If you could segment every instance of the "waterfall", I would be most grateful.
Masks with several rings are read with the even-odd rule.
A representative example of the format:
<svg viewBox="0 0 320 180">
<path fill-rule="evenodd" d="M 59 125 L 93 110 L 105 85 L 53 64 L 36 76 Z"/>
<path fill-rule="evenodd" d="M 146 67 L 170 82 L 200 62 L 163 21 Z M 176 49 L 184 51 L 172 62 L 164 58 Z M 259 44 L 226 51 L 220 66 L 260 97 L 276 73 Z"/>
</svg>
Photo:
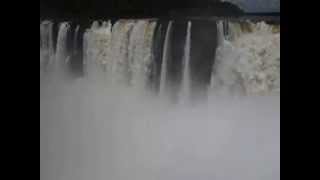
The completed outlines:
<svg viewBox="0 0 320 180">
<path fill-rule="evenodd" d="M 94 29 L 99 29 L 100 25 L 99 21 L 94 21 L 91 26 L 91 29 L 96 30 Z"/>
<path fill-rule="evenodd" d="M 162 59 L 161 71 L 160 78 L 160 88 L 159 92 L 161 98 L 162 97 L 165 95 L 166 88 L 167 76 L 167 62 L 169 57 L 170 41 L 171 35 L 172 21 L 170 21 L 167 28 L 165 39 L 163 52 Z"/>
<path fill-rule="evenodd" d="M 218 46 L 216 50 L 216 56 L 214 58 L 214 65 L 212 69 L 213 69 L 211 77 L 210 88 L 214 91 L 216 90 L 216 86 L 220 86 L 221 85 L 216 85 L 219 83 L 216 76 L 216 67 L 217 65 L 220 61 L 222 57 L 219 57 L 223 54 L 221 50 L 225 45 L 225 35 L 223 23 L 222 21 L 218 21 L 217 24 L 217 40 Z"/>
<path fill-rule="evenodd" d="M 111 52 L 111 58 L 112 62 L 111 69 L 111 78 L 113 83 L 127 84 L 129 81 L 128 56 L 129 40 L 130 34 L 134 26 L 134 22 L 132 21 L 119 20 L 116 23 L 112 28 Z"/>
<path fill-rule="evenodd" d="M 137 88 L 144 88 L 146 84 L 148 75 L 148 67 L 151 62 L 150 56 L 151 50 L 151 45 L 149 44 L 150 40 L 150 35 L 147 37 L 149 22 L 142 20 L 136 22 L 130 35 L 129 45 L 128 49 L 129 73 L 131 77 L 129 80 L 130 82 L 129 84 Z M 151 36 L 152 38 L 152 33 Z"/>
<path fill-rule="evenodd" d="M 53 61 L 54 57 L 54 52 L 53 33 L 53 23 L 49 21 L 45 21 L 40 24 L 40 69 L 41 71 L 45 71 L 47 65 Z"/>
<path fill-rule="evenodd" d="M 152 61 L 152 39 L 156 23 L 148 20 L 140 20 L 136 21 L 132 20 L 118 20 L 112 28 L 110 21 L 106 22 L 103 22 L 101 27 L 97 22 L 94 22 L 90 29 L 85 33 L 85 42 L 84 44 L 86 57 L 85 64 L 87 73 L 98 73 L 108 81 L 114 83 L 131 86 L 135 88 L 144 88 L 146 85 L 147 79 L 150 73 L 149 71 L 149 67 Z"/>
<path fill-rule="evenodd" d="M 225 39 L 223 35 L 224 30 L 220 21 L 218 24 L 218 34 L 219 44 L 216 53 L 215 61 L 212 73 L 211 85 L 213 93 L 219 95 L 228 95 L 232 94 L 237 96 L 240 95 L 261 94 L 280 91 L 280 33 L 276 33 L 272 28 L 273 27 L 262 22 L 258 23 L 246 23 L 242 24 L 238 23 L 228 23 L 230 38 Z"/>
<path fill-rule="evenodd" d="M 157 32 L 154 30 L 156 30 L 157 22 L 155 21 L 153 21 L 149 23 L 146 29 L 144 45 L 144 50 L 145 48 L 144 55 L 144 61 L 142 62 L 145 62 L 143 67 L 144 71 L 143 72 L 145 76 L 144 80 L 145 84 L 149 83 L 153 83 L 149 81 L 155 73 L 156 72 L 156 68 L 152 68 L 155 63 L 154 50 L 153 43 L 154 37 L 155 37 Z M 152 84 L 148 84 L 150 88 L 150 86 Z"/>
<path fill-rule="evenodd" d="M 54 66 L 54 71 L 62 72 L 66 72 L 67 70 L 67 66 L 69 59 L 69 55 L 67 49 L 67 39 L 68 33 L 70 29 L 70 25 L 68 22 L 64 22 L 62 23 L 61 23 L 59 28 L 57 40 L 56 51 Z"/>
<path fill-rule="evenodd" d="M 78 38 L 80 26 L 78 24 L 75 30 L 73 41 L 73 55 L 75 55 L 77 53 L 78 49 L 77 45 L 78 47 Z"/>
<path fill-rule="evenodd" d="M 104 25 L 100 26 L 98 22 L 96 21 L 94 22 L 93 22 L 90 28 L 85 32 L 84 37 L 83 48 L 84 46 L 84 67 L 86 74 L 94 79 L 95 78 L 104 78 L 103 71 L 105 71 L 105 67 L 110 60 L 111 28 L 111 23 L 109 22 L 104 22 Z"/>
<path fill-rule="evenodd" d="M 217 24 L 217 36 L 218 46 L 220 46 L 224 43 L 225 37 L 225 31 L 224 22 L 222 21 L 218 21 Z"/>
<path fill-rule="evenodd" d="M 60 23 L 58 27 L 51 21 L 40 22 L 40 153 L 41 179 L 52 180 L 62 179 L 93 180 L 103 179 L 114 180 L 150 180 L 155 179 L 176 180 L 199 179 L 234 179 L 245 180 L 268 179 L 279 180 L 279 118 L 280 110 L 279 95 L 255 96 L 260 93 L 280 92 L 280 30 L 263 23 L 249 25 L 245 32 L 238 23 L 229 23 L 218 21 L 172 21 L 148 19 L 119 19 L 113 24 L 109 21 L 95 21 L 89 26 L 66 22 Z M 75 76 L 69 67 L 75 62 L 84 62 L 78 66 L 72 67 L 81 69 L 81 74 Z M 235 100 L 230 97 L 233 92 L 245 92 L 244 96 Z M 211 100 L 209 94 L 217 95 L 219 97 Z M 52 74 L 46 69 L 58 71 Z"/>
<path fill-rule="evenodd" d="M 191 37 L 191 30 L 192 24 L 190 21 L 188 22 L 186 40 L 184 49 L 183 64 L 183 74 L 181 90 L 180 95 L 180 103 L 183 104 L 189 102 L 190 96 L 190 90 L 191 86 L 190 81 L 190 55 Z"/>
<path fill-rule="evenodd" d="M 216 52 L 213 58 L 213 68 L 207 73 L 207 66 L 200 60 L 191 60 L 191 53 L 195 58 L 203 56 L 195 56 L 200 48 L 191 48 L 191 34 L 196 37 L 192 44 L 197 43 L 197 33 L 191 33 L 197 30 L 197 25 L 194 26 L 190 20 L 187 25 L 187 32 L 185 37 L 172 37 L 172 27 L 173 21 L 169 21 L 166 31 L 162 36 L 161 28 L 154 32 L 158 21 L 149 19 L 137 20 L 128 20 L 120 19 L 112 26 L 111 21 L 100 22 L 96 21 L 81 35 L 79 24 L 72 30 L 70 23 L 64 22 L 59 24 L 56 42 L 56 48 L 54 48 L 54 27 L 52 22 L 48 21 L 40 22 L 40 72 L 41 78 L 46 71 L 56 71 L 62 73 L 68 73 L 70 62 L 74 60 L 83 62 L 83 69 L 86 77 L 93 77 L 90 79 L 101 79 L 108 84 L 120 84 L 142 90 L 146 89 L 150 82 L 161 98 L 166 95 L 170 78 L 174 79 L 173 83 L 181 83 L 178 89 L 178 101 L 183 104 L 190 98 L 191 84 L 191 79 L 199 81 L 198 77 L 205 78 L 202 74 L 208 73 L 208 81 L 201 82 L 201 88 L 208 86 L 213 94 L 252 94 L 273 91 L 280 92 L 280 27 L 268 25 L 264 23 L 232 23 L 225 21 L 216 21 L 217 30 L 216 34 L 217 48 L 211 48 Z M 195 62 L 193 69 L 201 72 L 192 74 L 196 76 L 191 78 L 190 61 Z M 79 49 L 78 44 L 79 35 L 83 38 L 83 49 Z M 81 50 L 83 55 L 82 59 L 75 59 L 82 57 L 77 55 Z M 173 49 L 172 43 L 181 47 Z M 154 41 L 160 42 L 157 46 L 153 46 Z M 155 52 L 160 59 L 154 60 Z M 181 69 L 181 81 L 179 80 L 180 72 L 176 69 Z M 184 44 L 181 44 L 182 38 L 185 38 Z M 181 61 L 182 67 L 171 67 L 180 65 Z M 175 53 L 172 49 L 182 52 Z M 67 49 L 70 44 L 73 49 Z M 177 22 L 177 27 L 182 26 Z M 172 74 L 173 69 L 177 72 Z M 173 54 L 175 59 L 171 59 Z M 179 31 L 178 27 L 174 29 Z"/>
</svg>

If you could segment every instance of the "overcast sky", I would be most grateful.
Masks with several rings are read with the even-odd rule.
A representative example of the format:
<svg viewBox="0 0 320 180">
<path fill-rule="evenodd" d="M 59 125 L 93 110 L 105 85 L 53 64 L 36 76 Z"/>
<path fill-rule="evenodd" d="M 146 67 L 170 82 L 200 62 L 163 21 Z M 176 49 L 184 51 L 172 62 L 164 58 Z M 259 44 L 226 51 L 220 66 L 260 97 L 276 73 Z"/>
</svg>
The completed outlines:
<svg viewBox="0 0 320 180">
<path fill-rule="evenodd" d="M 246 12 L 280 12 L 280 0 L 221 0 L 223 1 L 232 2 L 243 8 Z"/>
</svg>

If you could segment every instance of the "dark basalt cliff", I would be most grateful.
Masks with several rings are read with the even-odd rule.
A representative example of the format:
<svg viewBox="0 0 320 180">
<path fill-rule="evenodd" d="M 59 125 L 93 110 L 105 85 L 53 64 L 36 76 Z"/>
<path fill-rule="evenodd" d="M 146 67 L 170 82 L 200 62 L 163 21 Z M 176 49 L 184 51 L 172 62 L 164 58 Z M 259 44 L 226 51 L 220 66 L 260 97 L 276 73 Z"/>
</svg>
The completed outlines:
<svg viewBox="0 0 320 180">
<path fill-rule="evenodd" d="M 70 18 L 74 17 L 83 18 L 91 18 L 95 19 L 104 18 L 127 18 L 125 17 L 138 18 L 142 17 L 146 18 L 153 17 L 198 16 L 232 16 L 241 15 L 243 12 L 236 5 L 225 2 L 220 2 L 217 0 L 67 0 L 40 0 L 40 17 L 45 18 Z"/>
</svg>

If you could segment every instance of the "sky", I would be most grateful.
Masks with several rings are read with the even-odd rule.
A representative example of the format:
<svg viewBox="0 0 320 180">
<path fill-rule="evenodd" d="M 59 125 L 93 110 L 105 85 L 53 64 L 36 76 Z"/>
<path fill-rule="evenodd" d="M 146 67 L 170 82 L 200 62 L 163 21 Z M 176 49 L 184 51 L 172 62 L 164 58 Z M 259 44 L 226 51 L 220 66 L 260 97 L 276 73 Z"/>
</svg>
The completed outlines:
<svg viewBox="0 0 320 180">
<path fill-rule="evenodd" d="M 245 10 L 247 12 L 280 12 L 280 0 L 225 0 L 223 1 L 231 2 L 239 6 Z"/>
</svg>

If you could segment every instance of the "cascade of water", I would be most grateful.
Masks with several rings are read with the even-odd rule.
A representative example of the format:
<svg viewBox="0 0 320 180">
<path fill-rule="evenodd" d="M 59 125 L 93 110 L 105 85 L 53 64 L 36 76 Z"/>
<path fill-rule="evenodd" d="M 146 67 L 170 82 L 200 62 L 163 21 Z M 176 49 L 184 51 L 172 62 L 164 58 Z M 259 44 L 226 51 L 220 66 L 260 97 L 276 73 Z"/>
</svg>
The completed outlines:
<svg viewBox="0 0 320 180">
<path fill-rule="evenodd" d="M 218 21 L 217 24 L 217 34 L 218 46 L 222 45 L 224 43 L 225 39 L 225 32 L 224 28 L 225 30 L 224 22 L 222 21 Z"/>
<path fill-rule="evenodd" d="M 211 77 L 211 80 L 210 85 L 211 89 L 215 89 L 217 85 L 218 84 L 215 70 L 216 70 L 216 66 L 219 62 L 221 58 L 221 49 L 224 45 L 225 37 L 225 29 L 224 31 L 225 26 L 224 26 L 222 21 L 218 21 L 217 24 L 217 41 L 218 43 L 216 51 L 216 56 L 214 58 L 214 65 L 212 69 L 213 69 Z"/>
<path fill-rule="evenodd" d="M 130 84 L 136 87 L 145 87 L 149 73 L 149 67 L 152 61 L 152 39 L 156 23 L 145 20 L 140 20 L 136 21 L 132 20 L 118 20 L 112 28 L 110 21 L 105 23 L 104 21 L 100 27 L 97 22 L 94 22 L 92 26 L 85 34 L 84 50 L 86 55 L 85 58 L 87 74 L 100 72 L 105 74 L 111 82 L 125 84 Z"/>
<path fill-rule="evenodd" d="M 94 21 L 91 26 L 90 29 L 87 29 L 84 35 L 84 48 L 85 59 L 84 61 L 85 65 L 85 69 L 86 75 L 90 77 L 90 76 L 96 75 L 96 74 L 98 70 L 96 59 L 97 61 L 97 49 L 94 45 L 95 40 L 93 34 L 94 32 L 98 30 L 99 26 L 98 22 L 96 21 Z M 95 77 L 97 76 L 93 76 Z"/>
<path fill-rule="evenodd" d="M 231 94 L 253 94 L 270 92 L 275 91 L 275 92 L 280 91 L 280 34 L 273 32 L 272 28 L 264 23 L 259 23 L 255 24 L 249 23 L 245 24 L 241 27 L 240 23 L 229 23 L 231 36 L 229 40 L 224 40 L 219 45 L 216 51 L 215 61 L 212 76 L 211 86 L 213 89 L 214 93 L 230 95 Z"/>
<path fill-rule="evenodd" d="M 45 71 L 45 69 L 49 63 L 53 60 L 54 56 L 53 33 L 53 23 L 49 21 L 45 21 L 40 24 L 40 69 L 41 71 Z"/>
<path fill-rule="evenodd" d="M 233 40 L 239 38 L 237 37 L 241 36 L 242 33 L 241 26 L 239 23 L 230 23 L 229 21 L 228 25 L 229 27 L 228 31 L 229 29 L 229 40 Z"/>
<path fill-rule="evenodd" d="M 167 28 L 163 51 L 162 60 L 160 79 L 160 88 L 159 93 L 162 98 L 165 94 L 166 85 L 167 77 L 167 62 L 169 57 L 170 41 L 171 33 L 172 23 L 174 22 L 170 21 Z"/>
<path fill-rule="evenodd" d="M 143 62 L 144 62 L 143 70 L 144 76 L 144 81 L 146 85 L 148 83 L 149 88 L 152 82 L 149 82 L 150 78 L 154 75 L 155 71 L 155 68 L 153 67 L 155 64 L 154 50 L 153 43 L 154 37 L 156 32 L 155 32 L 157 24 L 157 21 L 150 21 L 146 29 L 144 41 L 144 45 L 143 49 L 145 49 L 144 52 L 144 58 Z"/>
<path fill-rule="evenodd" d="M 109 88 L 110 83 L 99 78 L 109 77 L 119 82 L 131 83 L 133 87 L 144 88 L 150 69 L 150 65 L 153 60 L 153 53 L 158 55 L 156 66 L 160 95 L 164 95 L 172 84 L 166 83 L 171 77 L 171 67 L 176 66 L 179 85 L 181 76 L 181 88 L 177 90 L 180 104 L 194 103 L 196 99 L 193 93 L 198 93 L 195 82 L 211 75 L 198 76 L 197 71 L 202 71 L 208 67 L 206 63 L 196 63 L 204 59 L 195 55 L 201 49 L 210 49 L 199 52 L 213 53 L 210 43 L 217 37 L 218 45 L 211 85 L 216 88 L 231 87 L 239 84 L 244 85 L 247 92 L 268 91 L 280 86 L 280 34 L 273 34 L 266 24 L 251 25 L 253 32 L 240 34 L 233 40 L 225 39 L 226 32 L 221 22 L 217 22 L 217 34 L 210 33 L 216 32 L 215 23 L 209 31 L 205 28 L 199 28 L 196 22 L 188 22 L 186 29 L 184 23 L 172 26 L 172 22 L 161 33 L 161 24 L 157 32 L 154 32 L 156 22 L 148 20 L 120 20 L 112 27 L 110 22 L 95 22 L 83 35 L 83 56 L 87 74 L 79 81 L 69 81 L 64 84 L 54 84 L 47 87 L 47 81 L 40 81 L 41 166 L 43 179 L 97 179 L 120 180 L 137 179 L 141 180 L 154 179 L 242 179 L 251 180 L 264 178 L 278 179 L 279 170 L 278 119 L 279 110 L 278 103 L 270 103 L 269 97 L 258 102 L 229 101 L 229 95 L 225 100 L 213 101 L 193 107 L 171 105 L 173 101 L 161 102 L 165 97 L 148 97 L 144 90 L 142 96 L 130 93 L 136 89 L 124 87 Z M 71 38 L 68 25 L 60 25 L 58 37 L 56 62 L 65 62 L 70 52 L 67 52 L 66 41 L 73 38 L 74 48 L 82 33 L 78 26 Z M 47 61 L 49 56 L 55 57 L 52 36 L 52 23 L 43 21 L 40 25 L 40 61 Z M 180 32 L 184 32 L 177 44 L 174 36 Z M 173 50 L 179 49 L 179 56 L 171 57 Z M 201 44 L 203 38 L 209 37 L 213 40 Z M 266 143 L 257 143 L 257 137 Z M 204 36 L 198 37 L 203 32 L 210 32 Z M 153 41 L 159 41 L 157 45 L 152 47 Z M 90 76 L 98 71 L 102 73 L 92 76 Z M 241 167 L 245 171 L 237 171 Z M 180 48 L 171 49 L 176 45 Z M 248 151 L 248 146 L 253 151 Z"/>
<path fill-rule="evenodd" d="M 67 65 L 69 56 L 67 49 L 67 39 L 68 33 L 70 29 L 70 25 L 68 22 L 64 22 L 60 24 L 57 40 L 56 52 L 54 66 L 55 71 L 61 71 L 66 72 Z"/>
<path fill-rule="evenodd" d="M 112 29 L 111 51 L 111 57 L 112 61 L 111 70 L 111 77 L 112 83 L 128 84 L 129 80 L 128 59 L 129 38 L 132 30 L 134 26 L 134 22 L 130 20 L 126 21 L 127 20 L 120 20 L 115 23 L 115 24 Z"/>
<path fill-rule="evenodd" d="M 230 41 L 226 40 L 224 35 L 225 30 L 222 21 L 218 21 L 217 24 L 218 48 L 217 46 L 215 60 L 211 77 L 211 82 L 210 86 L 213 91 L 212 93 L 216 96 L 228 95 L 235 94 L 243 93 L 243 88 L 241 83 L 241 79 L 238 73 L 233 68 L 237 62 L 239 58 L 239 54 L 237 50 L 231 45 Z M 241 29 L 240 25 L 235 25 L 230 29 L 230 40 L 241 36 Z"/>
<path fill-rule="evenodd" d="M 252 94 L 264 94 L 272 92 L 279 93 L 280 91 L 280 33 L 273 30 L 274 26 L 271 26 L 263 22 L 257 23 L 250 23 L 244 24 L 248 26 L 247 31 L 244 31 L 238 38 L 231 42 L 235 49 L 237 49 L 239 54 L 239 59 L 237 64 L 233 67 L 238 73 L 242 81 L 241 82 L 245 92 L 249 95 Z"/>
<path fill-rule="evenodd" d="M 128 55 L 129 73 L 131 77 L 130 82 L 131 85 L 137 88 L 144 88 L 146 84 L 149 73 L 149 67 L 151 63 L 152 59 L 151 53 L 152 49 L 151 49 L 153 33 L 154 33 L 155 23 L 144 20 L 138 20 L 135 24 L 130 35 L 130 40 L 128 50 Z"/>
<path fill-rule="evenodd" d="M 104 21 L 102 24 L 103 29 L 104 28 L 106 28 L 110 27 L 111 23 L 110 21 Z"/>
<path fill-rule="evenodd" d="M 77 48 L 78 44 L 78 36 L 80 27 L 78 24 L 75 30 L 73 42 L 73 54 L 76 54 L 78 50 L 78 46 Z"/>
<path fill-rule="evenodd" d="M 136 85 L 145 86 L 143 85 L 144 81 L 144 78 L 143 80 L 145 74 L 143 69 L 145 65 L 143 61 L 144 61 L 144 41 L 146 28 L 148 24 L 148 22 L 141 20 L 136 22 L 133 28 L 129 38 L 128 57 L 128 63 L 129 67 L 128 68 L 131 79 L 129 79 L 131 85 L 135 86 Z"/>
<path fill-rule="evenodd" d="M 86 74 L 95 78 L 102 77 L 104 77 L 103 72 L 104 70 L 105 72 L 106 65 L 109 60 L 110 49 L 111 37 L 111 23 L 109 22 L 104 22 L 102 26 L 99 26 L 98 22 L 94 21 L 90 29 L 87 30 L 84 36 L 84 42 L 85 64 Z"/>
<path fill-rule="evenodd" d="M 183 74 L 181 90 L 179 99 L 181 104 L 184 104 L 188 102 L 190 98 L 190 90 L 191 86 L 190 81 L 190 58 L 191 34 L 191 30 L 192 24 L 190 21 L 188 22 L 186 40 L 184 49 L 183 64 Z"/>
<path fill-rule="evenodd" d="M 88 55 L 88 44 L 89 32 L 87 31 L 85 31 L 83 35 L 83 45 L 82 49 L 83 53 L 83 69 L 85 74 L 88 74 L 88 58 L 89 60 Z"/>
<path fill-rule="evenodd" d="M 105 72 L 110 72 L 112 59 L 110 54 L 112 53 L 111 50 L 112 30 L 112 26 L 111 21 L 105 21 L 104 23 L 103 21 L 102 27 L 100 31 L 101 40 L 100 41 L 100 49 L 101 47 L 100 54 L 100 60 L 99 60 L 102 64 Z M 107 75 L 108 77 L 108 74 Z"/>
<path fill-rule="evenodd" d="M 100 27 L 100 23 L 98 21 L 94 21 L 91 26 L 91 29 L 96 30 L 94 29 L 99 29 Z"/>
<path fill-rule="evenodd" d="M 84 69 L 87 74 L 96 74 L 93 78 L 106 78 L 114 82 L 144 89 L 149 81 L 156 84 L 160 96 L 164 96 L 168 88 L 168 63 L 171 63 L 171 35 L 173 21 L 169 22 L 165 34 L 164 41 L 159 49 L 160 53 L 156 52 L 152 44 L 159 40 L 161 31 L 154 32 L 157 22 L 152 20 L 118 20 L 112 28 L 111 21 L 101 22 L 95 21 L 90 28 L 83 35 L 83 55 Z M 280 35 L 279 28 L 263 23 L 233 23 L 222 21 L 217 21 L 217 42 L 218 46 L 216 50 L 212 72 L 210 85 L 214 92 L 221 92 L 229 94 L 229 92 L 244 93 L 249 94 L 258 92 L 280 91 Z M 46 71 L 57 71 L 66 72 L 69 65 L 68 59 L 77 56 L 80 26 L 76 26 L 74 33 L 71 38 L 71 27 L 68 22 L 64 22 L 59 25 L 56 41 L 56 48 L 54 48 L 54 39 L 55 33 L 53 33 L 54 25 L 51 21 L 44 21 L 40 23 L 40 76 Z M 190 54 L 191 22 L 188 22 L 188 26 L 182 62 L 182 78 L 180 92 L 178 92 L 179 98 L 182 102 L 189 98 L 191 89 L 190 81 Z M 153 57 L 156 53 L 159 58 L 156 63 Z M 70 49 L 70 39 L 74 49 Z M 154 33 L 158 33 L 154 36 L 159 38 L 153 38 Z"/>
</svg>

